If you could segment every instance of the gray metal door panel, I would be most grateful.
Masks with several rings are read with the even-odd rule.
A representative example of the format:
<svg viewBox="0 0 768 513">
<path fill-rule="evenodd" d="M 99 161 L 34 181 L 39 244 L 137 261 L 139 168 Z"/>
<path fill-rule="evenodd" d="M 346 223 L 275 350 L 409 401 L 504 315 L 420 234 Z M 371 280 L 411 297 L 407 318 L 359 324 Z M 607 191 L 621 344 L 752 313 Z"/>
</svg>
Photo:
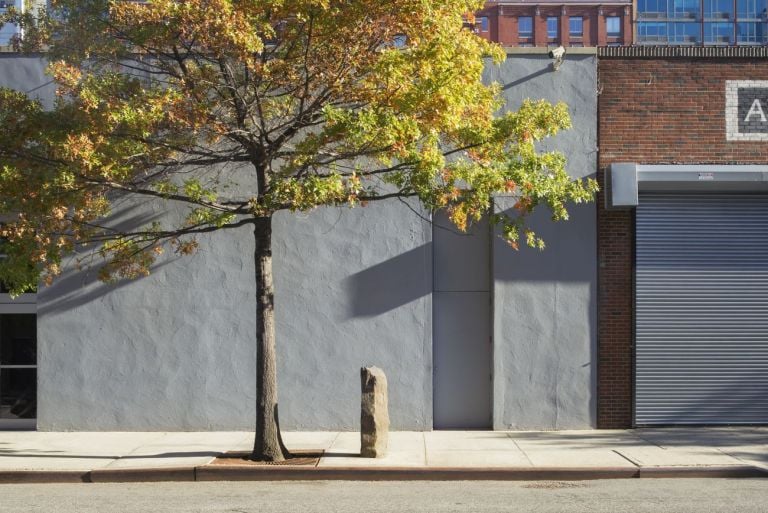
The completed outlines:
<svg viewBox="0 0 768 513">
<path fill-rule="evenodd" d="M 642 194 L 636 214 L 636 375 L 635 420 L 638 425 L 668 424 L 768 424 L 768 195 Z"/>
<path fill-rule="evenodd" d="M 486 221 L 475 226 L 466 234 L 459 234 L 443 214 L 437 214 L 434 221 L 433 236 L 434 259 L 433 324 L 433 398 L 434 429 L 477 429 L 490 428 L 492 421 L 491 343 L 489 275 L 489 230 Z"/>
<path fill-rule="evenodd" d="M 434 367 L 434 428 L 439 429 L 483 429 L 491 427 L 491 382 L 489 313 L 488 308 L 489 292 L 434 292 L 433 299 L 435 311 L 434 324 L 434 336 L 435 344 L 433 349 Z"/>
<path fill-rule="evenodd" d="M 437 214 L 434 221 L 433 236 L 434 260 L 433 266 L 434 280 L 434 290 L 441 291 L 490 291 L 490 238 L 488 222 L 484 220 L 470 228 L 467 234 L 457 233 L 457 228 L 442 214 Z"/>
</svg>

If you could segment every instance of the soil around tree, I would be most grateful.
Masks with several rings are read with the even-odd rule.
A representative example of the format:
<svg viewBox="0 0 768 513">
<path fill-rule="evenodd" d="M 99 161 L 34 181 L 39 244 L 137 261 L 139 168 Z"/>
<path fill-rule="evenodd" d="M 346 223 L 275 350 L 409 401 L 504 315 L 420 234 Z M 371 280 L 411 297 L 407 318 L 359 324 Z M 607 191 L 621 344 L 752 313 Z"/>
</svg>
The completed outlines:
<svg viewBox="0 0 768 513">
<path fill-rule="evenodd" d="M 292 450 L 290 457 L 282 461 L 277 462 L 259 461 L 250 460 L 251 451 L 233 451 L 227 452 L 217 457 L 210 463 L 211 465 L 244 466 L 303 466 L 316 467 L 319 463 L 320 459 L 323 455 L 324 451 L 320 450 Z"/>
</svg>

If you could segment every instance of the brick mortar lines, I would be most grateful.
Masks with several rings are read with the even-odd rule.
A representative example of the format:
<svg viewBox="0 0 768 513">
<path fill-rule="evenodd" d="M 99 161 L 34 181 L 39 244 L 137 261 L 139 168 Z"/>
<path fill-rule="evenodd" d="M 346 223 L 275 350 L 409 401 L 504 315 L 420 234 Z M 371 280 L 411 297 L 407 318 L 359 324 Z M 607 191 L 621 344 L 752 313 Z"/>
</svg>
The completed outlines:
<svg viewBox="0 0 768 513">
<path fill-rule="evenodd" d="M 598 179 L 602 187 L 598 197 L 598 378 L 597 425 L 601 428 L 632 428 L 634 389 L 634 213 L 630 211 L 609 211 L 605 209 L 605 171 L 612 162 L 634 162 L 642 164 L 768 164 L 768 144 L 763 141 L 728 141 L 726 137 L 725 103 L 727 80 L 751 81 L 768 80 L 768 60 L 758 58 L 737 60 L 684 58 L 676 57 L 665 59 L 612 58 L 598 60 L 598 75 L 602 90 L 598 98 L 598 132 L 599 136 Z"/>
</svg>

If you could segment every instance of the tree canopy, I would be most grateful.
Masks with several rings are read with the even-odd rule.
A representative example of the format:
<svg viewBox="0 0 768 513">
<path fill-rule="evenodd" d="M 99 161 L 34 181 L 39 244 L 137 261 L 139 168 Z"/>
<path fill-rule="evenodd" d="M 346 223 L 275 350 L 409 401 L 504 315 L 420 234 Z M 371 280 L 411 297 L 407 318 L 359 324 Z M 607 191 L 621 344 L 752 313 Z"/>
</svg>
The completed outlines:
<svg viewBox="0 0 768 513">
<path fill-rule="evenodd" d="M 563 154 L 537 151 L 536 142 L 571 126 L 566 105 L 526 100 L 518 110 L 501 114 L 500 85 L 482 84 L 483 67 L 506 58 L 503 50 L 463 28 L 463 18 L 481 6 L 479 0 L 157 0 L 146 3 L 102 0 L 57 0 L 45 19 L 11 13 L 8 19 L 24 26 L 27 39 L 18 40 L 19 48 L 46 50 L 58 94 L 52 110 L 16 91 L 0 89 L 0 210 L 8 214 L 2 231 L 7 257 L 0 264 L 0 277 L 16 294 L 57 276 L 64 255 L 88 243 L 101 257 L 102 279 L 131 278 L 148 273 L 157 255 L 169 247 L 182 254 L 194 252 L 201 233 L 238 227 L 281 210 L 304 211 L 323 205 L 361 206 L 392 197 L 416 197 L 429 209 L 446 209 L 459 230 L 488 213 L 496 193 L 517 196 L 515 212 L 493 216 L 509 243 L 543 247 L 544 242 L 525 226 L 525 216 L 544 203 L 558 220 L 567 218 L 566 203 L 588 201 L 596 189 L 593 181 L 573 181 L 566 172 Z M 123 232 L 105 223 L 115 195 L 137 195 L 187 204 L 187 216 L 178 224 L 155 223 Z M 220 165 L 234 165 L 253 178 L 253 191 L 234 191 L 223 174 L 192 173 Z"/>
</svg>

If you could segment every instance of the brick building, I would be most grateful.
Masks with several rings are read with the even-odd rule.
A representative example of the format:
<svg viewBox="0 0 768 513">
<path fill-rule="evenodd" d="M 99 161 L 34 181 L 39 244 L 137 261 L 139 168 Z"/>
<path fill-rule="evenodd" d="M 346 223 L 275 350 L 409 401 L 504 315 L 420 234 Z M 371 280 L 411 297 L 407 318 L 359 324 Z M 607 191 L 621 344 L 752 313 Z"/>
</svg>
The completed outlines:
<svg viewBox="0 0 768 513">
<path fill-rule="evenodd" d="M 599 49 L 598 126 L 599 139 L 598 176 L 603 188 L 598 203 L 598 428 L 623 428 L 638 425 L 694 424 L 756 424 L 768 422 L 768 305 L 768 267 L 765 256 L 768 252 L 768 120 L 765 114 L 768 98 L 768 53 L 765 48 L 660 48 L 638 47 Z"/>
<path fill-rule="evenodd" d="M 631 0 L 596 3 L 588 3 L 577 1 L 552 1 L 546 0 L 534 2 L 492 0 L 487 2 L 484 9 L 477 14 L 477 32 L 481 36 L 506 46 L 534 47 L 561 46 L 568 47 L 623 46 L 631 45 L 633 40 L 632 10 L 634 5 Z"/>
<path fill-rule="evenodd" d="M 538 47 L 557 46 L 573 47 L 646 45 L 651 46 L 754 46 L 768 44 L 768 0 L 630 0 L 599 3 L 545 0 L 529 2 L 522 0 L 488 0 L 477 16 L 476 32 L 483 37 L 506 46 Z"/>
</svg>

